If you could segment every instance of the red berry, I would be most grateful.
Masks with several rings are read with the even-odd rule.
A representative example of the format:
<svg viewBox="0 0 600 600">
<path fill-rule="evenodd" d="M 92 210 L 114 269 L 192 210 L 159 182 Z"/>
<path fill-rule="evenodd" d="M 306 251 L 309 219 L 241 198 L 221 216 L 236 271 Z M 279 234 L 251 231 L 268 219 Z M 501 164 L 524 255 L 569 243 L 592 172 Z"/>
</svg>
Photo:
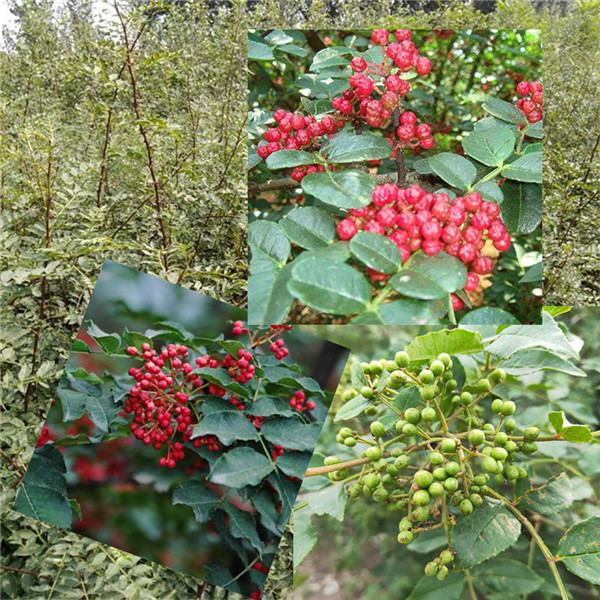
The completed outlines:
<svg viewBox="0 0 600 600">
<path fill-rule="evenodd" d="M 430 72 L 432 67 L 431 62 L 428 58 L 424 57 L 420 57 L 417 61 L 416 66 L 417 73 L 422 76 L 427 76 Z"/>
<path fill-rule="evenodd" d="M 527 81 L 522 81 L 517 85 L 516 89 L 519 94 L 523 96 L 528 95 L 530 92 L 530 85 Z"/>
<path fill-rule="evenodd" d="M 389 31 L 381 29 L 382 30 L 374 30 L 372 33 L 372 39 L 371 37 L 373 43 L 382 46 L 387 45 L 389 38 Z"/>
<path fill-rule="evenodd" d="M 362 72 L 366 70 L 367 66 L 367 64 L 364 58 L 360 57 L 354 57 L 351 61 L 351 67 L 353 71 L 358 72 Z"/>
<path fill-rule="evenodd" d="M 466 242 L 460 246 L 458 253 L 458 258 L 465 263 L 469 263 L 473 261 L 476 257 L 477 251 L 474 245 L 470 243 Z"/>
<path fill-rule="evenodd" d="M 346 218 L 341 221 L 337 224 L 336 230 L 341 240 L 349 240 L 358 232 L 358 228 L 356 224 L 351 218 Z"/>
<path fill-rule="evenodd" d="M 478 275 L 472 272 L 467 272 L 467 280 L 463 290 L 470 292 L 474 291 L 478 288 L 479 284 L 479 279 Z"/>
<path fill-rule="evenodd" d="M 474 212 L 479 209 L 481 205 L 483 200 L 481 195 L 477 192 L 471 192 L 464 196 L 464 202 L 466 210 L 470 212 Z"/>
<path fill-rule="evenodd" d="M 410 111 L 404 111 L 400 116 L 400 123 L 403 125 L 415 125 L 417 121 L 417 117 L 416 117 L 415 113 L 414 113 Z"/>
<path fill-rule="evenodd" d="M 438 240 L 442 233 L 442 226 L 436 221 L 430 220 L 432 221 L 425 222 L 421 227 L 421 233 L 424 239 L 429 240 Z"/>
<path fill-rule="evenodd" d="M 388 184 L 379 185 L 375 187 L 372 193 L 372 201 L 375 206 L 383 206 L 391 203 L 397 201 L 398 192 L 398 188 L 393 184 Z"/>
<path fill-rule="evenodd" d="M 471 268 L 475 273 L 480 275 L 484 275 L 491 272 L 493 268 L 493 262 L 491 258 L 486 256 L 481 256 L 472 261 Z"/>
<path fill-rule="evenodd" d="M 451 297 L 452 307 L 454 311 L 458 311 L 464 307 L 464 302 L 455 294 L 451 294 Z"/>
</svg>

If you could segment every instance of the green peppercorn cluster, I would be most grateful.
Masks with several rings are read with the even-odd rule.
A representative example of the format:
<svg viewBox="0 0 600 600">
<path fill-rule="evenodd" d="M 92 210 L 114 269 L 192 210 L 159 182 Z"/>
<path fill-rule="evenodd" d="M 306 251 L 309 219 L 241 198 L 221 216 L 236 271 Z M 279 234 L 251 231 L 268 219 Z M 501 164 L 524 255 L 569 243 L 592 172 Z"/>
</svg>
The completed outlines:
<svg viewBox="0 0 600 600">
<path fill-rule="evenodd" d="M 464 384 L 460 390 L 452 369 L 453 359 L 445 352 L 427 363 L 412 361 L 406 352 L 401 351 L 391 360 L 384 359 L 361 364 L 364 385 L 359 389 L 347 389 L 342 398 L 346 402 L 360 396 L 368 402 L 364 415 L 379 418 L 371 422 L 368 434 L 342 426 L 336 437 L 337 442 L 347 447 L 365 446 L 359 472 L 354 474 L 335 456 L 326 457 L 325 465 L 340 464 L 340 468 L 328 474 L 333 481 L 344 481 L 349 497 L 367 496 L 376 502 L 383 503 L 400 512 L 398 543 L 409 544 L 423 531 L 444 527 L 448 536 L 459 514 L 468 515 L 484 503 L 493 486 L 517 481 L 527 476 L 525 469 L 514 464 L 520 453 L 527 455 L 536 451 L 536 440 L 540 432 L 536 427 L 529 427 L 520 435 L 515 435 L 517 424 L 512 417 L 516 409 L 515 402 L 494 396 L 493 389 L 507 376 L 500 368 L 480 367 L 476 380 Z M 453 561 L 454 555 L 450 546 L 425 566 L 425 573 L 443 580 L 448 576 L 448 564 Z"/>
</svg>

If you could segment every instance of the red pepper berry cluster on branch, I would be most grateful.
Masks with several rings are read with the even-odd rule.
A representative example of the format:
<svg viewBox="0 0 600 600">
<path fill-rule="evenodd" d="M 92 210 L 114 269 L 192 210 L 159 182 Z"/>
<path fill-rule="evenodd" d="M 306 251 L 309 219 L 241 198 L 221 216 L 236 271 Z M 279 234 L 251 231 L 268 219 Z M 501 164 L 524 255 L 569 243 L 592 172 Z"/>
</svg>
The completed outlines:
<svg viewBox="0 0 600 600">
<path fill-rule="evenodd" d="M 541 82 L 533 82 L 521 81 L 517 86 L 517 93 L 523 97 L 517 101 L 516 106 L 523 112 L 530 123 L 534 123 L 540 121 L 543 116 L 543 90 Z"/>
<path fill-rule="evenodd" d="M 194 447 L 204 446 L 211 451 L 221 451 L 221 444 L 215 435 L 206 435 L 192 439 L 193 430 L 202 417 L 202 402 L 206 396 L 226 397 L 240 412 L 246 408 L 241 399 L 214 383 L 204 381 L 188 360 L 189 350 L 185 345 L 169 344 L 159 353 L 145 342 L 140 350 L 132 345 L 126 349 L 129 356 L 141 358 L 144 362 L 141 368 L 132 367 L 128 373 L 137 381 L 129 392 L 124 406 L 125 414 L 133 414 L 133 420 L 130 427 L 135 437 L 159 451 L 165 445 L 168 453 L 159 459 L 159 465 L 172 468 L 185 456 L 184 444 L 191 441 Z M 195 359 L 198 368 L 225 368 L 233 380 L 245 385 L 255 377 L 254 355 L 251 350 L 263 344 L 270 344 L 269 348 L 279 361 L 288 355 L 288 350 L 280 336 L 283 332 L 289 330 L 291 326 L 272 326 L 268 333 L 258 338 L 253 339 L 250 332 L 241 321 L 235 321 L 232 332 L 239 336 L 247 331 L 251 342 L 249 348 L 240 348 L 235 356 L 227 353 L 223 358 L 206 354 Z M 262 426 L 262 419 L 257 417 L 256 427 Z"/>
<path fill-rule="evenodd" d="M 351 62 L 351 68 L 355 73 L 349 78 L 350 88 L 332 100 L 332 106 L 347 118 L 353 121 L 364 119 L 370 126 L 378 128 L 388 128 L 393 110 L 400 107 L 402 98 L 411 90 L 410 82 L 401 77 L 399 73 L 406 73 L 414 69 L 421 76 L 427 75 L 431 70 L 431 61 L 427 58 L 419 55 L 419 52 L 411 38 L 412 34 L 411 30 L 398 30 L 394 32 L 396 41 L 389 43 L 389 30 L 375 30 L 372 35 L 372 42 L 382 47 L 382 55 L 381 62 L 375 63 L 368 62 L 361 56 L 354 57 Z M 400 124 L 395 131 L 401 146 L 420 147 L 427 149 L 434 147 L 431 124 L 425 123 L 417 124 L 417 115 L 407 110 L 400 115 Z"/>
<path fill-rule="evenodd" d="M 442 251 L 459 258 L 470 269 L 465 290 L 470 292 L 478 288 L 479 276 L 491 273 L 493 266 L 493 260 L 481 252 L 487 240 L 491 240 L 498 251 L 507 251 L 511 244 L 510 235 L 500 217 L 500 208 L 497 203 L 485 201 L 477 191 L 451 201 L 446 193 L 428 193 L 417 184 L 405 189 L 392 184 L 384 184 L 375 187 L 372 196 L 372 203 L 365 208 L 349 210 L 349 215 L 337 224 L 337 232 L 341 240 L 349 240 L 360 230 L 388 237 L 398 247 L 404 263 L 415 251 L 421 250 L 432 257 Z M 388 278 L 386 274 L 371 270 L 369 274 L 372 280 L 378 281 Z"/>
</svg>

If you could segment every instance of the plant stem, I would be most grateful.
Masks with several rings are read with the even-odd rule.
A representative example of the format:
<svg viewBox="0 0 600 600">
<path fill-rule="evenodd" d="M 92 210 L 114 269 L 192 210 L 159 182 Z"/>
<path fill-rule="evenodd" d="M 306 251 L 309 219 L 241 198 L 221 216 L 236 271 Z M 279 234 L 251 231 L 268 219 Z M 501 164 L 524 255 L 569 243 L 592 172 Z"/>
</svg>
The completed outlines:
<svg viewBox="0 0 600 600">
<path fill-rule="evenodd" d="M 478 598 L 473 584 L 473 580 L 470 574 L 469 570 L 466 570 L 466 575 L 465 579 L 467 583 L 468 588 L 471 598 L 471 600 L 478 600 Z"/>
<path fill-rule="evenodd" d="M 569 597 L 557 567 L 554 556 L 538 533 L 533 525 L 517 508 L 513 506 L 509 500 L 489 487 L 486 492 L 500 501 L 507 507 L 528 530 L 543 554 L 551 570 L 553 575 L 562 600 L 569 600 Z"/>
</svg>

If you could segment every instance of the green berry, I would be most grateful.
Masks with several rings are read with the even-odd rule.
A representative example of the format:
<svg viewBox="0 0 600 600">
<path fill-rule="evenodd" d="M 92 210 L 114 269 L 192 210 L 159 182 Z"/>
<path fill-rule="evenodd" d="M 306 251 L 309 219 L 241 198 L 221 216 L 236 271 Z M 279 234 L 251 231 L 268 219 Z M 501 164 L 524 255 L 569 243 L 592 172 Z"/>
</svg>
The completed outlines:
<svg viewBox="0 0 600 600">
<path fill-rule="evenodd" d="M 516 426 L 516 421 L 513 419 L 509 419 L 505 421 L 504 422 L 504 428 L 507 433 L 511 433 L 515 430 Z"/>
<path fill-rule="evenodd" d="M 426 576 L 435 576 L 438 570 L 439 566 L 438 562 L 432 561 L 430 562 L 429 562 L 425 565 L 424 572 Z"/>
<path fill-rule="evenodd" d="M 381 472 L 385 470 L 386 470 L 387 464 L 386 460 L 383 458 L 381 458 L 372 463 L 372 465 L 377 471 Z"/>
<path fill-rule="evenodd" d="M 373 389 L 371 387 L 367 386 L 363 386 L 360 391 L 360 393 L 364 398 L 369 399 L 373 397 L 374 393 Z"/>
<path fill-rule="evenodd" d="M 344 439 L 344 445 L 348 447 L 352 447 L 356 446 L 357 442 L 357 440 L 356 439 L 352 437 L 347 437 L 349 438 Z"/>
<path fill-rule="evenodd" d="M 426 368 L 420 372 L 418 377 L 423 383 L 428 385 L 434 382 L 435 377 L 433 373 L 430 369 Z"/>
<path fill-rule="evenodd" d="M 462 514 L 467 515 L 471 514 L 473 511 L 473 505 L 470 499 L 465 499 L 460 503 L 459 507 Z"/>
<path fill-rule="evenodd" d="M 377 413 L 377 407 L 375 406 L 370 406 L 365 409 L 364 414 L 367 416 L 375 416 Z"/>
<path fill-rule="evenodd" d="M 436 575 L 437 579 L 441 581 L 445 580 L 448 576 L 449 572 L 448 568 L 444 565 L 442 565 L 439 569 Z"/>
<path fill-rule="evenodd" d="M 482 505 L 483 503 L 483 498 L 477 493 L 472 493 L 469 499 L 474 507 L 478 507 Z"/>
<path fill-rule="evenodd" d="M 396 431 L 399 433 L 401 433 L 404 427 L 407 423 L 407 421 L 403 419 L 396 421 L 395 426 Z"/>
<path fill-rule="evenodd" d="M 434 376 L 439 376 L 443 374 L 445 369 L 445 368 L 444 364 L 440 361 L 438 360 L 434 360 L 430 365 L 430 369 Z"/>
<path fill-rule="evenodd" d="M 431 472 L 424 470 L 418 470 L 414 476 L 414 480 L 417 485 L 422 488 L 427 488 L 433 481 L 433 476 Z"/>
<path fill-rule="evenodd" d="M 344 402 L 348 402 L 358 395 L 358 392 L 354 389 L 349 389 L 343 392 L 342 399 Z"/>
<path fill-rule="evenodd" d="M 394 389 L 397 389 L 402 386 L 406 382 L 407 378 L 403 371 L 398 370 L 394 370 L 391 374 L 388 384 Z"/>
<path fill-rule="evenodd" d="M 518 448 L 517 444 L 514 441 L 510 440 L 509 441 L 508 440 L 504 446 L 504 447 L 510 455 L 516 452 Z"/>
<path fill-rule="evenodd" d="M 488 392 L 491 388 L 491 384 L 490 384 L 489 380 L 484 378 L 480 380 L 477 384 L 477 388 L 480 393 Z"/>
<path fill-rule="evenodd" d="M 485 423 L 482 428 L 485 431 L 495 431 L 495 428 L 493 424 L 489 423 Z"/>
<path fill-rule="evenodd" d="M 408 544 L 413 541 L 414 537 L 411 531 L 403 531 L 398 534 L 397 538 L 399 543 L 404 544 Z"/>
<path fill-rule="evenodd" d="M 398 457 L 397 457 L 394 462 L 394 466 L 399 470 L 405 469 L 409 464 L 410 460 L 408 455 L 402 455 Z"/>
<path fill-rule="evenodd" d="M 339 432 L 339 435 L 344 439 L 353 435 L 353 431 L 350 428 L 346 427 L 342 427 Z"/>
<path fill-rule="evenodd" d="M 483 474 L 480 474 L 475 477 L 474 476 L 473 482 L 478 486 L 483 486 L 489 481 L 490 477 L 487 473 Z"/>
<path fill-rule="evenodd" d="M 335 439 L 336 439 L 336 442 L 340 444 L 343 444 L 345 440 L 338 434 Z"/>
<path fill-rule="evenodd" d="M 454 379 L 449 379 L 446 383 L 446 389 L 450 391 L 456 389 L 458 386 L 458 382 Z"/>
<path fill-rule="evenodd" d="M 495 482 L 499 484 L 501 484 L 504 482 L 505 478 L 503 474 L 501 473 L 497 473 L 494 477 Z"/>
<path fill-rule="evenodd" d="M 468 437 L 470 443 L 474 446 L 478 446 L 482 444 L 485 440 L 485 434 L 482 430 L 474 429 L 469 432 Z"/>
<path fill-rule="evenodd" d="M 506 433 L 502 432 L 497 432 L 494 439 L 496 444 L 500 446 L 505 446 L 505 445 L 508 441 L 508 437 Z"/>
<path fill-rule="evenodd" d="M 362 489 L 363 496 L 364 495 L 368 497 L 372 496 L 374 490 L 366 485 L 364 485 Z"/>
<path fill-rule="evenodd" d="M 488 456 L 483 459 L 482 464 L 483 469 L 491 473 L 496 473 L 497 465 L 497 460 L 491 457 L 492 456 Z"/>
<path fill-rule="evenodd" d="M 522 452 L 527 455 L 533 454 L 533 453 L 537 451 L 538 448 L 536 443 L 534 442 L 524 442 L 521 447 L 521 452 Z"/>
<path fill-rule="evenodd" d="M 444 461 L 444 457 L 438 452 L 431 452 L 429 455 L 429 461 L 431 464 L 436 466 L 442 464 Z"/>
<path fill-rule="evenodd" d="M 432 400 L 435 396 L 435 389 L 431 386 L 426 386 L 419 389 L 422 398 L 424 401 L 428 401 Z"/>
<path fill-rule="evenodd" d="M 443 452 L 447 454 L 450 453 L 455 452 L 456 448 L 456 442 L 454 439 L 448 438 L 444 438 L 440 443 L 439 447 L 442 451 Z"/>
<path fill-rule="evenodd" d="M 405 352 L 403 351 L 399 351 L 401 352 L 397 352 L 394 359 L 396 363 L 399 367 L 407 367 L 410 361 L 409 355 Z"/>
<path fill-rule="evenodd" d="M 523 479 L 527 477 L 527 471 L 522 467 L 518 467 L 519 473 L 518 477 L 519 479 Z"/>
<path fill-rule="evenodd" d="M 416 408 L 413 407 L 406 409 L 404 416 L 407 422 L 417 425 L 421 420 L 421 412 Z"/>
<path fill-rule="evenodd" d="M 373 421 L 370 426 L 370 430 L 372 435 L 377 438 L 382 437 L 385 433 L 386 428 L 385 427 L 382 423 L 378 421 Z"/>
<path fill-rule="evenodd" d="M 406 531 L 411 529 L 412 527 L 412 523 L 408 517 L 404 517 L 400 520 L 399 525 L 399 531 Z"/>
<path fill-rule="evenodd" d="M 349 497 L 355 498 L 361 495 L 361 488 L 360 484 L 356 483 L 353 484 L 348 487 L 348 488 L 347 492 Z"/>
<path fill-rule="evenodd" d="M 388 473 L 386 472 L 387 473 L 383 475 L 382 479 L 382 483 L 385 485 L 392 485 L 394 482 L 394 477 Z"/>
<path fill-rule="evenodd" d="M 396 458 L 402 455 L 403 454 L 403 450 L 400 448 L 394 448 L 390 450 L 390 453 L 391 457 Z"/>
<path fill-rule="evenodd" d="M 450 368 L 452 365 L 452 361 L 450 355 L 446 353 L 441 353 L 437 358 L 438 361 L 442 362 L 442 363 L 446 368 Z"/>
<path fill-rule="evenodd" d="M 430 510 L 428 506 L 418 506 L 413 509 L 411 516 L 413 522 L 422 522 L 428 520 L 430 516 Z"/>
<path fill-rule="evenodd" d="M 536 427 L 529 427 L 525 429 L 524 434 L 524 440 L 527 442 L 531 442 L 535 441 L 538 437 L 540 433 L 540 430 Z"/>
<path fill-rule="evenodd" d="M 397 365 L 394 361 L 386 360 L 380 360 L 381 364 L 383 365 L 384 369 L 390 373 L 397 369 Z"/>
<path fill-rule="evenodd" d="M 367 473 L 364 478 L 363 480 L 365 485 L 369 488 L 374 489 L 380 485 L 380 478 L 378 474 L 374 473 Z"/>
<path fill-rule="evenodd" d="M 427 407 L 421 410 L 421 416 L 424 421 L 430 422 L 435 420 L 437 416 L 437 414 L 436 410 L 432 407 Z"/>
<path fill-rule="evenodd" d="M 375 502 L 383 502 L 387 500 L 389 496 L 389 494 L 387 490 L 382 486 L 381 486 L 374 490 L 372 497 Z"/>
<path fill-rule="evenodd" d="M 370 364 L 365 362 L 362 362 L 360 366 L 365 374 L 370 374 Z"/>
<path fill-rule="evenodd" d="M 371 374 L 373 374 L 377 375 L 382 373 L 383 371 L 383 366 L 380 361 L 373 360 L 369 365 L 370 370 Z"/>
<path fill-rule="evenodd" d="M 446 491 L 450 492 L 454 492 L 458 489 L 459 483 L 457 479 L 453 477 L 449 477 L 443 482 L 443 486 Z"/>
<path fill-rule="evenodd" d="M 455 405 L 459 404 L 461 399 L 459 395 L 454 395 L 451 400 L 452 404 Z"/>
<path fill-rule="evenodd" d="M 499 461 L 505 461 L 508 455 L 507 451 L 504 448 L 500 447 L 496 447 L 492 449 L 490 456 L 495 459 Z"/>
<path fill-rule="evenodd" d="M 448 564 L 454 560 L 454 556 L 452 552 L 450 550 L 446 549 L 447 550 L 443 550 L 440 554 L 440 559 L 443 564 Z"/>
<path fill-rule="evenodd" d="M 435 481 L 428 487 L 428 490 L 429 494 L 433 497 L 438 497 L 443 495 L 445 490 L 441 482 Z"/>
<path fill-rule="evenodd" d="M 502 410 L 503 401 L 501 399 L 497 398 L 492 402 L 491 407 L 492 411 L 497 414 L 500 414 Z"/>
<path fill-rule="evenodd" d="M 370 446 L 365 452 L 366 457 L 370 459 L 371 460 L 379 460 L 381 457 L 381 449 L 377 446 Z"/>
<path fill-rule="evenodd" d="M 418 506 L 427 506 L 430 502 L 431 498 L 428 492 L 423 489 L 415 491 L 412 498 L 414 504 Z"/>
<path fill-rule="evenodd" d="M 502 404 L 501 414 L 508 416 L 509 416 L 515 413 L 516 408 L 516 404 L 509 400 L 505 400 Z"/>
<path fill-rule="evenodd" d="M 471 403 L 473 401 L 473 397 L 471 393 L 465 391 L 463 392 L 462 392 L 460 396 L 460 400 L 462 404 L 467 405 Z"/>
<path fill-rule="evenodd" d="M 395 477 L 398 475 L 399 471 L 397 467 L 393 464 L 386 464 L 386 468 L 385 469 L 387 474 L 391 476 Z"/>
<path fill-rule="evenodd" d="M 432 474 L 435 480 L 439 481 L 443 481 L 447 479 L 448 475 L 445 468 L 443 467 L 438 467 L 433 470 Z"/>
<path fill-rule="evenodd" d="M 497 383 L 505 379 L 506 378 L 506 374 L 504 370 L 500 369 L 493 369 L 495 370 L 491 371 L 488 377 L 491 383 L 495 385 Z"/>
<path fill-rule="evenodd" d="M 446 463 L 445 468 L 446 473 L 450 476 L 454 476 L 459 473 L 460 469 L 460 464 L 455 461 L 450 461 Z"/>
<path fill-rule="evenodd" d="M 338 464 L 342 461 L 337 457 L 338 456 L 332 455 L 330 456 L 325 457 L 324 461 L 324 465 L 328 466 Z"/>
<path fill-rule="evenodd" d="M 510 465 L 506 467 L 505 472 L 506 478 L 510 480 L 515 480 L 519 478 L 519 472 L 518 467 L 511 465 Z"/>
<path fill-rule="evenodd" d="M 451 496 L 450 501 L 453 506 L 459 506 L 463 499 L 464 499 L 464 495 L 461 491 L 457 491 Z"/>
<path fill-rule="evenodd" d="M 402 433 L 409 436 L 413 436 L 417 434 L 417 426 L 411 423 L 407 423 L 402 429 Z"/>
</svg>

